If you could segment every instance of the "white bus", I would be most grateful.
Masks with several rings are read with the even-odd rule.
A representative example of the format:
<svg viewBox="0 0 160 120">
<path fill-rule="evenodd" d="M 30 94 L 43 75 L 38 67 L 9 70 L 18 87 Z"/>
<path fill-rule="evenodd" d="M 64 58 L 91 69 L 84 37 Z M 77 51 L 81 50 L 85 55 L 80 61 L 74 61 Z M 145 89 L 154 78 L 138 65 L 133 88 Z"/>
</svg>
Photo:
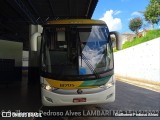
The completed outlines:
<svg viewBox="0 0 160 120">
<path fill-rule="evenodd" d="M 82 19 L 70 19 L 68 20 L 55 20 L 47 22 L 47 24 L 43 25 L 43 30 L 42 34 L 40 58 L 41 62 L 40 69 L 40 76 L 42 104 L 45 106 L 59 106 L 74 105 L 95 104 L 113 102 L 115 99 L 115 88 L 114 67 L 113 52 L 112 47 L 112 43 L 110 35 L 114 34 L 118 45 L 119 41 L 118 32 L 109 32 L 107 25 L 102 21 L 98 20 Z"/>
</svg>

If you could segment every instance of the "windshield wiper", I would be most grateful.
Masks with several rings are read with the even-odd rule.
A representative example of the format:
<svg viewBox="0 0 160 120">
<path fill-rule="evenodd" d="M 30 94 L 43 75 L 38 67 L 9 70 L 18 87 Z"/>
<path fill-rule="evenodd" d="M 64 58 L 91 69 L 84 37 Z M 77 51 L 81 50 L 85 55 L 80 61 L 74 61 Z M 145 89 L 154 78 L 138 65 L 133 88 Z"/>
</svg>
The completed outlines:
<svg viewBox="0 0 160 120">
<path fill-rule="evenodd" d="M 82 58 L 86 64 L 91 71 L 95 76 L 97 79 L 100 78 L 100 75 L 95 71 L 93 66 L 91 64 L 87 59 L 86 57 L 82 52 L 82 46 L 79 44 L 81 43 L 79 34 L 77 34 L 78 36 L 77 35 L 78 39 L 80 51 L 81 61 L 81 67 L 82 65 Z M 78 51 L 78 55 L 79 57 L 79 53 Z"/>
<path fill-rule="evenodd" d="M 95 69 L 94 71 L 94 68 L 91 64 L 87 59 L 85 55 L 82 53 L 80 54 L 82 54 L 81 57 L 84 61 L 88 67 L 91 71 L 93 74 L 94 72 L 94 74 L 96 78 L 100 78 L 100 76 L 96 71 Z"/>
</svg>

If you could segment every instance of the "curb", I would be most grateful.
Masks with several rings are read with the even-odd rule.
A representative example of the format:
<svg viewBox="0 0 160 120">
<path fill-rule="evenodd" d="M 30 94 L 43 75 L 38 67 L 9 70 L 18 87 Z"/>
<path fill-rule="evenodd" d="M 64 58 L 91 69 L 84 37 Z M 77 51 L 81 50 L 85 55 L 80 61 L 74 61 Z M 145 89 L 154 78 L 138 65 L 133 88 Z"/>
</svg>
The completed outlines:
<svg viewBox="0 0 160 120">
<path fill-rule="evenodd" d="M 116 80 L 124 82 L 130 84 L 140 87 L 151 90 L 157 92 L 159 92 L 160 94 L 160 82 L 149 81 L 147 80 L 138 79 L 126 77 L 118 75 L 115 75 Z"/>
</svg>

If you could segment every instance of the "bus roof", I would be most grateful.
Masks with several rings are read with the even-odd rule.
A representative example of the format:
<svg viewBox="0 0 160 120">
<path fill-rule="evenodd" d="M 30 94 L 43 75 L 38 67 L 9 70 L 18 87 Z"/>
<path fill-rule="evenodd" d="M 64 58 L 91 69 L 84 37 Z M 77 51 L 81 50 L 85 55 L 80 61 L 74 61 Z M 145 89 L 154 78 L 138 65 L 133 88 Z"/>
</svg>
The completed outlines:
<svg viewBox="0 0 160 120">
<path fill-rule="evenodd" d="M 84 19 L 66 19 L 64 20 L 55 20 L 49 21 L 48 20 L 47 25 L 51 25 L 64 24 L 105 24 L 105 22 L 100 20 Z"/>
</svg>

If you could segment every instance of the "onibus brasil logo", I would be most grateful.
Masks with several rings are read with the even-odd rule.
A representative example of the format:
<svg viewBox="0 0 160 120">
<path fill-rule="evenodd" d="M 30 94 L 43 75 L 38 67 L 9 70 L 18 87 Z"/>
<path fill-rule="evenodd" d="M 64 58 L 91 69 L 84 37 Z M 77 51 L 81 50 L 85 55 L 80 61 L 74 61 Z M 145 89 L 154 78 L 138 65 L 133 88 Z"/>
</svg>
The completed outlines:
<svg viewBox="0 0 160 120">
<path fill-rule="evenodd" d="M 42 113 L 36 112 L 21 112 L 20 110 L 16 110 L 16 112 L 12 112 L 11 110 L 6 111 L 2 110 L 1 113 L 1 117 L 42 117 Z"/>
</svg>

